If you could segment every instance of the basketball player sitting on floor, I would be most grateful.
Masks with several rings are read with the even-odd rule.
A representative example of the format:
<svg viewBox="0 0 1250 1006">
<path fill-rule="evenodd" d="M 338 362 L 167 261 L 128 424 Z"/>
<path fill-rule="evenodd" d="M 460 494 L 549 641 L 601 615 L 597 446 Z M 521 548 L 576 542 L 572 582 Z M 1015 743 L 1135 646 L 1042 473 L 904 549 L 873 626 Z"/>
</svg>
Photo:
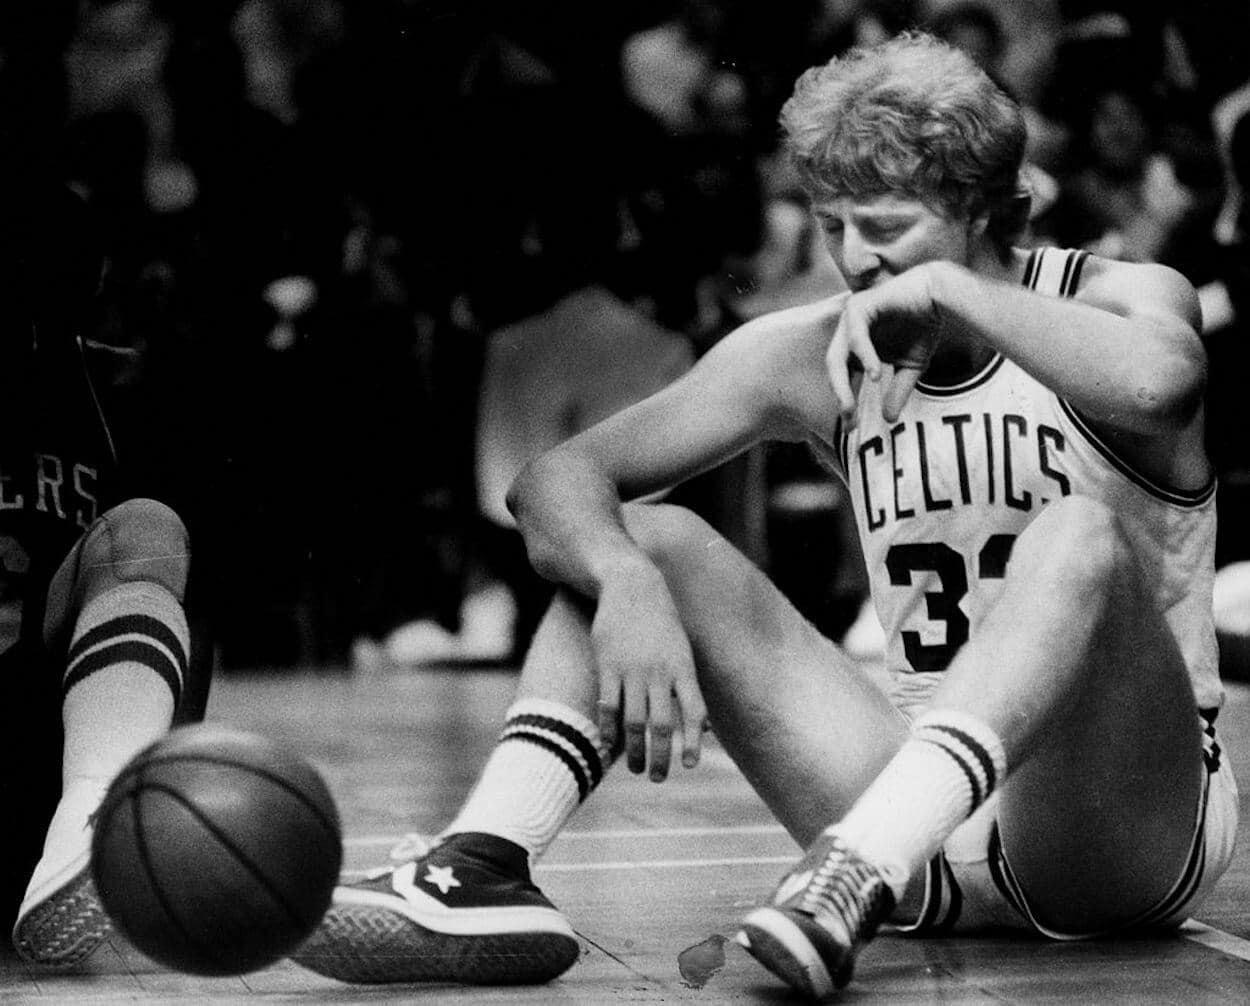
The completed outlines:
<svg viewBox="0 0 1250 1006">
<path fill-rule="evenodd" d="M 298 959 L 315 970 L 350 980 L 545 980 L 577 959 L 570 926 L 530 883 L 527 868 L 600 781 L 622 736 L 628 768 L 663 780 L 676 742 L 688 767 L 697 761 L 704 719 L 783 824 L 808 850 L 766 905 L 746 915 L 737 939 L 766 966 L 805 995 L 821 997 L 848 982 L 859 949 L 884 924 L 921 935 L 1013 924 L 1066 940 L 1174 926 L 1195 910 L 1229 862 L 1237 808 L 1233 778 L 1213 738 L 1221 698 L 1211 617 L 1214 484 L 1203 446 L 1204 362 L 1194 290 L 1166 267 L 1105 261 L 1079 252 L 1015 248 L 1029 203 L 1018 182 L 1026 138 L 1019 108 L 963 55 L 923 35 L 906 35 L 806 73 L 782 113 L 786 142 L 849 293 L 751 321 L 724 339 L 676 384 L 546 454 L 521 473 L 509 496 L 536 569 L 564 587 L 534 640 L 499 744 L 461 812 L 431 848 L 381 876 L 337 890 L 331 912 Z M 889 695 L 797 613 L 764 576 L 696 515 L 671 506 L 622 503 L 716 465 L 764 439 L 804 441 L 847 481 L 888 645 Z"/>
<path fill-rule="evenodd" d="M 4 207 L 4 273 L 9 284 L 1 296 L 0 375 L 3 379 L 3 437 L 0 447 L 0 732 L 5 749 L 2 789 L 9 852 L 5 859 L 3 913 L 19 955 L 36 964 L 69 965 L 82 961 L 110 931 L 88 870 L 92 816 L 113 776 L 139 749 L 167 732 L 187 674 L 188 629 L 181 602 L 189 564 L 185 526 L 170 508 L 152 500 L 119 498 L 120 475 L 112 439 L 93 386 L 76 317 L 98 285 L 102 260 L 88 241 L 82 204 L 66 189 L 23 194 L 24 205 Z"/>
</svg>

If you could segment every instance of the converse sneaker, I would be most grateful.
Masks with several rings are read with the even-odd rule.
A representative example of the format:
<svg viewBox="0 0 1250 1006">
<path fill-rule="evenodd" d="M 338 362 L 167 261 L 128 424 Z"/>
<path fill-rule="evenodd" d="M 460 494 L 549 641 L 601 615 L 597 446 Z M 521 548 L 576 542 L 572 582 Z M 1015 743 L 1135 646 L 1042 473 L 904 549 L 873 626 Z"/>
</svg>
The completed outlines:
<svg viewBox="0 0 1250 1006">
<path fill-rule="evenodd" d="M 79 963 L 91 955 L 110 933 L 111 925 L 98 897 L 89 869 L 89 849 L 47 877 L 34 877 L 20 906 L 12 937 L 14 946 L 21 957 L 33 964 L 68 967 Z"/>
<path fill-rule="evenodd" d="M 857 952 L 892 910 L 895 897 L 878 870 L 847 848 L 837 836 L 822 835 L 780 883 L 770 906 L 757 909 L 746 916 L 736 940 L 766 967 L 801 993 L 816 999 L 825 998 L 851 981 Z"/>
<path fill-rule="evenodd" d="M 311 937 L 292 956 L 297 963 L 318 973 L 344 981 L 367 983 L 402 982 L 451 982 L 475 984 L 534 984 L 549 981 L 567 970 L 579 956 L 579 943 L 569 923 L 530 880 L 526 850 L 508 840 L 481 833 L 454 834 L 399 866 L 387 868 L 361 882 L 336 888 L 330 909 Z"/>
</svg>

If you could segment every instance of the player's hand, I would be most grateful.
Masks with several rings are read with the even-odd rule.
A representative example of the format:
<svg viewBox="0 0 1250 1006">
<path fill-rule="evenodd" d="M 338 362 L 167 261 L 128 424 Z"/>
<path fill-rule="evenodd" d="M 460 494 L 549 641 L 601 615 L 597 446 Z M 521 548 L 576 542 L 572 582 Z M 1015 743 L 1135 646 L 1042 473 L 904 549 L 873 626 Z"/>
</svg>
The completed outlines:
<svg viewBox="0 0 1250 1006">
<path fill-rule="evenodd" d="M 943 335 L 943 318 L 932 294 L 930 268 L 921 264 L 872 288 L 852 294 L 844 304 L 826 355 L 826 366 L 832 388 L 845 421 L 852 421 L 856 400 L 856 390 L 852 381 L 853 360 L 860 365 L 869 379 L 886 382 L 882 398 L 882 414 L 888 423 L 895 420 L 930 361 Z"/>
<path fill-rule="evenodd" d="M 668 775 L 675 734 L 681 732 L 682 762 L 688 769 L 697 765 L 707 713 L 697 680 L 690 644 L 662 574 L 655 567 L 604 581 L 590 632 L 600 681 L 599 726 L 607 750 L 617 749 L 619 729 L 623 728 L 626 763 L 631 772 L 640 773 L 648 767 L 652 781 L 663 781 Z"/>
</svg>

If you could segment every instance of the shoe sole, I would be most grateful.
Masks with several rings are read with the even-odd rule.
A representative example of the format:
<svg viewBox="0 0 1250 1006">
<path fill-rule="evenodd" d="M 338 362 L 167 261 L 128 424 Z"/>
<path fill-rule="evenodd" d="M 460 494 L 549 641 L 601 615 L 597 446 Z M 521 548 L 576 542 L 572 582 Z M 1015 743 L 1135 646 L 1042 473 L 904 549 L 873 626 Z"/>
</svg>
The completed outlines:
<svg viewBox="0 0 1250 1006">
<path fill-rule="evenodd" d="M 581 947 L 572 932 L 520 931 L 501 933 L 450 934 L 428 929 L 399 912 L 381 905 L 348 903 L 333 905 L 311 937 L 291 957 L 296 963 L 319 974 L 346 982 L 370 984 L 385 983 L 441 982 L 491 985 L 542 984 L 559 976 L 577 960 Z"/>
<path fill-rule="evenodd" d="M 846 980 L 836 982 L 821 956 L 806 934 L 786 913 L 774 908 L 766 907 L 754 911 L 746 916 L 735 940 L 766 968 L 793 988 L 810 998 L 820 1000 L 828 997 L 846 984 Z"/>
<path fill-rule="evenodd" d="M 36 899 L 29 909 L 20 913 L 13 931 L 13 943 L 19 955 L 29 963 L 57 967 L 70 967 L 87 959 L 110 934 L 112 927 L 99 899 L 88 867 L 84 862 L 64 883 Z"/>
</svg>

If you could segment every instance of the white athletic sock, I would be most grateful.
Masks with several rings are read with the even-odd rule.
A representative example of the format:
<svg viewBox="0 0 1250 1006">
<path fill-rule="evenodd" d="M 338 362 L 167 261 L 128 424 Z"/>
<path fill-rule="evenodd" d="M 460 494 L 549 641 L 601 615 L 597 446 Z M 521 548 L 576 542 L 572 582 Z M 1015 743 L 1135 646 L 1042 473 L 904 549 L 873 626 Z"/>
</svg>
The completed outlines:
<svg viewBox="0 0 1250 1006">
<path fill-rule="evenodd" d="M 526 698 L 516 701 L 507 712 L 504 729 L 475 786 L 453 822 L 443 831 L 443 836 L 467 832 L 481 832 L 504 838 L 526 848 L 532 861 L 541 856 L 573 813 L 598 785 L 610 760 L 602 750 L 601 732 L 588 718 L 567 705 L 543 699 Z"/>
<path fill-rule="evenodd" d="M 826 830 L 840 836 L 850 847 L 881 870 L 897 899 L 901 899 L 909 877 L 931 859 L 951 832 L 974 812 L 1002 781 L 1007 767 L 1001 740 L 991 728 L 975 716 L 955 711 L 934 711 L 923 714 L 913 724 L 910 737 L 841 821 Z"/>
<path fill-rule="evenodd" d="M 168 731 L 185 676 L 189 644 L 187 623 L 181 604 L 167 589 L 153 583 L 137 582 L 116 586 L 85 605 L 76 622 L 65 671 L 62 713 L 64 728 L 63 791 L 30 886 L 32 890 L 81 855 L 90 842 L 90 820 L 110 782 L 133 755 Z"/>
</svg>

